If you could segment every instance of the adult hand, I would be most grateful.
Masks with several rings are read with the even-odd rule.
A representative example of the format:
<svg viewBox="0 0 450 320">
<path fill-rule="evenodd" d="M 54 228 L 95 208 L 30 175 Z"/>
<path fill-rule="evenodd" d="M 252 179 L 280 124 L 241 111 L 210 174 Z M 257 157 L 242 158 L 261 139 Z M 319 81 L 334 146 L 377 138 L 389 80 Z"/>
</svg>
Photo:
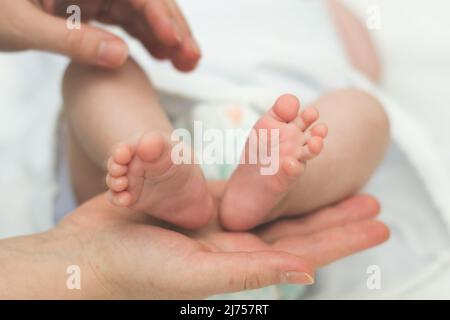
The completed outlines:
<svg viewBox="0 0 450 320">
<path fill-rule="evenodd" d="M 388 229 L 382 224 L 373 220 L 379 209 L 376 201 L 366 196 L 355 197 L 336 206 L 321 210 L 306 217 L 276 222 L 252 233 L 239 233 L 224 231 L 214 225 L 199 232 L 188 234 L 149 224 L 150 218 L 146 215 L 122 210 L 110 205 L 103 194 L 80 207 L 52 231 L 36 236 L 0 241 L 0 297 L 19 298 L 139 298 L 154 299 L 177 298 L 202 298 L 216 294 L 259 288 L 280 283 L 311 284 L 313 280 L 315 268 L 385 241 L 388 236 Z M 66 267 L 73 264 L 81 266 L 81 290 L 66 290 Z M 23 283 L 23 274 L 28 275 L 27 284 Z"/>
<path fill-rule="evenodd" d="M 128 56 L 128 49 L 123 40 L 101 29 L 84 23 L 80 29 L 71 30 L 66 26 L 67 8 L 71 5 L 78 5 L 81 9 L 81 17 L 85 22 L 93 20 L 119 26 L 126 30 L 129 34 L 140 40 L 153 56 L 160 59 L 170 59 L 176 68 L 182 71 L 189 71 L 195 68 L 201 54 L 197 44 L 192 35 L 186 21 L 174 0 L 24 0 L 0 1 L 0 50 L 9 51 L 15 51 L 33 49 L 55 52 L 68 56 L 80 62 L 114 68 L 123 64 Z"/>
</svg>

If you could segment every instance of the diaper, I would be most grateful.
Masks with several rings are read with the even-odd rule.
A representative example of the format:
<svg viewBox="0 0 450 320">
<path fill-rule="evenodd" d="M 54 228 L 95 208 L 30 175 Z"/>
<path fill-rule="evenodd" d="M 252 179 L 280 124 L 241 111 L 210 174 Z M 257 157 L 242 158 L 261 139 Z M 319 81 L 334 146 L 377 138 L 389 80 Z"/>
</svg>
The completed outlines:
<svg viewBox="0 0 450 320">
<path fill-rule="evenodd" d="M 188 118 L 178 118 L 175 123 L 177 127 L 187 128 L 193 135 L 194 140 L 192 145 L 199 163 L 207 179 L 214 180 L 224 180 L 229 178 L 234 170 L 239 160 L 241 151 L 243 150 L 247 137 L 252 127 L 261 115 L 250 105 L 243 103 L 230 104 L 226 103 L 200 103 L 191 110 Z M 216 151 L 215 154 L 207 156 L 208 145 L 221 142 Z M 214 133 L 216 140 L 207 139 L 208 133 Z M 217 137 L 221 137 L 219 141 Z"/>
</svg>

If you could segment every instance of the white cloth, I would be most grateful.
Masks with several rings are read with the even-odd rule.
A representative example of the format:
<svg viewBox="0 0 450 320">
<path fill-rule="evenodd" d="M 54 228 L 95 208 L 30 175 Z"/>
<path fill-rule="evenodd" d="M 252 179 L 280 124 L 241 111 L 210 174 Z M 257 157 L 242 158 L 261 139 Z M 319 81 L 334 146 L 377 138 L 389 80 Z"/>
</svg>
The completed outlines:
<svg viewBox="0 0 450 320">
<path fill-rule="evenodd" d="M 321 91 L 343 85 L 342 78 L 336 70 L 348 65 L 324 1 L 320 0 L 283 0 L 275 2 L 271 0 L 249 0 L 209 1 L 205 3 L 194 0 L 183 0 L 178 2 L 186 15 L 200 44 L 203 54 L 200 64 L 194 73 L 182 74 L 174 70 L 169 63 L 157 63 L 148 59 L 147 55 L 136 41 L 132 41 L 131 52 L 149 73 L 156 87 L 162 91 L 197 100 L 258 104 L 265 108 L 270 107 L 276 97 L 287 92 L 297 94 L 306 104 L 314 100 Z M 333 68 L 323 67 L 323 61 L 327 62 Z M 271 88 L 262 92 L 261 88 Z"/>
<path fill-rule="evenodd" d="M 54 178 L 55 159 L 54 155 L 55 125 L 59 107 L 61 103 L 60 93 L 61 76 L 66 60 L 41 53 L 28 52 L 17 54 L 0 54 L 0 162 L 1 166 L 0 175 L 0 238 L 33 233 L 46 230 L 52 227 L 54 223 L 53 215 L 54 199 L 57 188 Z"/>
</svg>

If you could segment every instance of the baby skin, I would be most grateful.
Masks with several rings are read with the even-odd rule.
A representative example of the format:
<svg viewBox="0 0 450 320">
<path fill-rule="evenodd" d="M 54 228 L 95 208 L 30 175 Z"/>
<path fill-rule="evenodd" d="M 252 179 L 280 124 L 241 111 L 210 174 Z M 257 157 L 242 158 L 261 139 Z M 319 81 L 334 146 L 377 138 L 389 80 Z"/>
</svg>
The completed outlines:
<svg viewBox="0 0 450 320">
<path fill-rule="evenodd" d="M 239 229 L 248 229 L 282 214 L 281 205 L 303 172 L 306 161 L 311 160 L 319 154 L 323 145 L 322 139 L 327 135 L 327 127 L 322 123 L 309 128 L 318 118 L 318 111 L 313 107 L 299 114 L 299 102 L 294 96 L 286 95 L 279 98 L 273 107 L 257 123 L 254 128 L 258 133 L 260 129 L 279 130 L 279 141 L 269 143 L 277 143 L 279 147 L 279 162 L 281 166 L 274 175 L 260 175 L 261 163 L 239 165 L 229 184 L 220 208 L 221 217 L 224 224 L 232 228 L 237 224 Z M 108 161 L 107 184 L 111 191 L 111 200 L 114 204 L 150 213 L 155 216 L 184 226 L 197 225 L 211 208 L 210 200 L 205 191 L 205 181 L 197 165 L 174 165 L 171 158 L 171 142 L 158 133 L 145 133 L 136 145 L 122 144 L 116 147 Z M 236 217 L 235 212 L 246 212 Z M 172 212 L 168 217 L 163 216 L 168 212 Z"/>
<path fill-rule="evenodd" d="M 214 209 L 212 198 L 208 193 L 205 180 L 200 169 L 197 165 L 190 165 L 186 164 L 176 165 L 172 162 L 171 155 L 172 144 L 163 134 L 153 132 L 144 133 L 136 144 L 123 143 L 115 147 L 108 161 L 108 173 L 106 179 L 106 183 L 110 190 L 110 199 L 113 204 L 149 214 L 155 217 L 189 229 L 199 227 L 207 223 Z M 185 152 L 190 152 L 187 148 Z"/>
<path fill-rule="evenodd" d="M 244 160 L 251 158 L 250 152 L 258 154 L 257 150 L 251 151 L 249 146 L 251 142 L 247 141 L 241 163 L 237 168 L 228 183 L 220 209 L 221 223 L 231 229 L 246 230 L 272 219 L 279 217 L 284 211 L 283 205 L 305 170 L 306 163 L 319 155 L 323 147 L 323 139 L 327 136 L 328 128 L 325 124 L 311 125 L 319 119 L 319 114 L 316 108 L 312 107 L 300 112 L 300 104 L 297 98 L 291 95 L 283 95 L 277 100 L 272 108 L 263 116 L 257 122 L 254 127 L 255 136 L 259 139 L 258 144 L 262 143 L 266 145 L 265 150 L 270 149 L 277 153 L 278 170 L 269 174 L 263 174 L 261 160 L 254 163 L 249 163 Z M 278 130 L 277 141 L 265 138 L 271 136 L 271 130 Z M 261 138 L 257 132 L 268 132 Z"/>
<path fill-rule="evenodd" d="M 73 185 L 79 202 L 83 202 L 108 188 L 111 202 L 115 205 L 145 212 L 152 216 L 184 228 L 195 229 L 207 224 L 213 215 L 219 214 L 221 225 L 232 230 L 247 230 L 282 216 L 305 214 L 321 207 L 332 204 L 357 192 L 367 181 L 383 157 L 389 138 L 388 122 L 382 108 L 377 101 L 367 94 L 355 89 L 340 90 L 324 95 L 312 106 L 301 108 L 297 98 L 289 94 L 281 96 L 269 110 L 254 126 L 257 133 L 260 129 L 279 130 L 279 141 L 267 141 L 270 147 L 277 143 L 279 154 L 279 170 L 272 175 L 262 175 L 259 161 L 255 164 L 241 163 L 228 181 L 220 204 L 216 204 L 209 193 L 207 182 L 197 164 L 174 164 L 171 155 L 175 143 L 169 139 L 173 129 L 154 92 L 149 80 L 136 63 L 129 61 L 119 70 L 103 70 L 93 67 L 72 64 L 67 70 L 64 81 L 64 116 L 68 129 L 69 160 Z M 193 157 L 190 147 L 184 145 L 184 152 Z M 248 156 L 246 147 L 243 156 Z M 328 144 L 324 147 L 325 137 Z"/>
<path fill-rule="evenodd" d="M 215 210 L 215 205 L 208 191 L 206 182 L 199 166 L 186 164 L 176 165 L 171 161 L 171 150 L 174 144 L 169 138 L 173 128 L 159 104 L 148 79 L 134 61 L 130 61 L 120 69 L 112 71 L 72 64 L 67 70 L 63 85 L 64 105 L 64 116 L 68 129 L 68 149 L 72 180 L 77 200 L 83 202 L 100 193 L 105 191 L 105 176 L 111 202 L 116 205 L 147 213 L 156 218 L 189 229 L 194 229 L 205 225 L 210 219 Z M 186 147 L 183 152 L 190 153 L 190 149 Z"/>
</svg>

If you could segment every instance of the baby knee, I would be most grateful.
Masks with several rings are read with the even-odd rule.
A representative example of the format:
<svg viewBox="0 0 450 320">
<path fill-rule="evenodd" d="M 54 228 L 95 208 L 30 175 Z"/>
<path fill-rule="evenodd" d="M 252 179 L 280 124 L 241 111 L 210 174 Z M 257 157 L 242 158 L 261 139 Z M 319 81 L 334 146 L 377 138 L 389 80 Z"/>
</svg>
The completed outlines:
<svg viewBox="0 0 450 320">
<path fill-rule="evenodd" d="M 381 141 L 385 144 L 387 144 L 390 138 L 390 124 L 388 116 L 383 106 L 379 100 L 370 94 L 360 90 L 356 90 L 355 95 L 359 96 L 363 105 L 366 110 L 368 118 L 366 123 L 369 125 L 369 130 L 373 130 L 372 133 L 377 135 Z"/>
<path fill-rule="evenodd" d="M 364 129 L 367 130 L 369 135 L 379 137 L 379 140 L 387 144 L 390 137 L 390 124 L 388 116 L 380 101 L 370 94 L 362 90 L 354 88 L 346 89 L 344 93 L 351 102 L 349 105 L 353 106 L 351 112 L 358 115 L 359 121 L 364 124 Z"/>
</svg>

